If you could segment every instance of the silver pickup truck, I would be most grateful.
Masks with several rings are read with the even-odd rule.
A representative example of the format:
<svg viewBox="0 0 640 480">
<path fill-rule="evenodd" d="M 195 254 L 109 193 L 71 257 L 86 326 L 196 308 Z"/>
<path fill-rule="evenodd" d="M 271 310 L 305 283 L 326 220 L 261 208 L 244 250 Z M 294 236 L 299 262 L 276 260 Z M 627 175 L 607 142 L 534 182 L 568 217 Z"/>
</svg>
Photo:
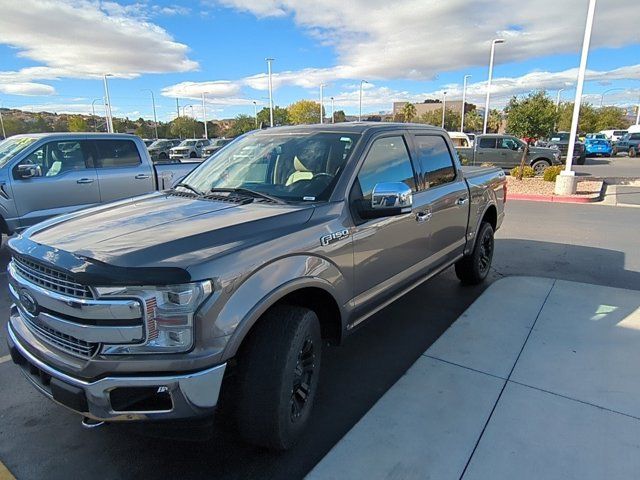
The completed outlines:
<svg viewBox="0 0 640 480">
<path fill-rule="evenodd" d="M 304 431 L 316 396 L 325 341 L 338 344 L 373 314 L 451 265 L 464 284 L 483 282 L 489 271 L 494 249 L 494 232 L 502 224 L 506 194 L 505 174 L 498 168 L 462 169 L 446 131 L 434 127 L 386 123 L 345 123 L 277 128 L 252 132 L 232 142 L 188 175 L 175 188 L 58 217 L 34 226 L 9 241 L 11 259 L 8 278 L 12 304 L 8 326 L 10 355 L 39 392 L 83 416 L 86 424 L 210 416 L 219 405 L 233 417 L 246 441 L 276 449 L 288 449 Z"/>
<path fill-rule="evenodd" d="M 33 134 L 13 136 L 0 143 L 0 227 L 3 233 L 9 235 L 50 217 L 90 206 L 169 188 L 193 169 L 198 162 L 170 165 L 154 165 L 142 140 L 135 136 L 123 134 L 55 133 L 51 134 Z"/>
</svg>

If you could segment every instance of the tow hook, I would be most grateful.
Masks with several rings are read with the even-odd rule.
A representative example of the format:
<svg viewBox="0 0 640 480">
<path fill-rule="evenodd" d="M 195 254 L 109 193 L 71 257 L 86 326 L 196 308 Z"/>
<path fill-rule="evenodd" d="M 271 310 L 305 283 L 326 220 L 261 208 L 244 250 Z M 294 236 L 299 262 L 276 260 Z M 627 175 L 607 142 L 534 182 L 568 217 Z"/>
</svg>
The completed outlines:
<svg viewBox="0 0 640 480">
<path fill-rule="evenodd" d="M 100 421 L 92 419 L 87 417 L 83 417 L 82 422 L 81 421 L 83 427 L 87 429 L 92 429 L 100 427 L 104 425 L 105 423 L 104 421 Z"/>
</svg>

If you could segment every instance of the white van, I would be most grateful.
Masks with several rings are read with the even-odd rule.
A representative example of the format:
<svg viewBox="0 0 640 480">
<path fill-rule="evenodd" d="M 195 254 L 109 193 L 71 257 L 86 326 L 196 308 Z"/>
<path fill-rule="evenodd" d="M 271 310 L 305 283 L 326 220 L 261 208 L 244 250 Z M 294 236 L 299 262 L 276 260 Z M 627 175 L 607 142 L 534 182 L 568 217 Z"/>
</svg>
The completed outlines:
<svg viewBox="0 0 640 480">
<path fill-rule="evenodd" d="M 455 148 L 462 147 L 471 147 L 472 143 L 469 138 L 465 133 L 459 132 L 447 132 L 450 137 L 453 144 Z"/>
<path fill-rule="evenodd" d="M 627 132 L 627 130 L 603 130 L 598 133 L 600 133 L 606 135 L 607 139 L 611 141 L 611 142 L 615 142 L 621 139 Z"/>
<path fill-rule="evenodd" d="M 627 130 L 628 133 L 639 133 L 640 131 L 640 125 L 636 124 L 637 125 L 631 125 Z"/>
</svg>

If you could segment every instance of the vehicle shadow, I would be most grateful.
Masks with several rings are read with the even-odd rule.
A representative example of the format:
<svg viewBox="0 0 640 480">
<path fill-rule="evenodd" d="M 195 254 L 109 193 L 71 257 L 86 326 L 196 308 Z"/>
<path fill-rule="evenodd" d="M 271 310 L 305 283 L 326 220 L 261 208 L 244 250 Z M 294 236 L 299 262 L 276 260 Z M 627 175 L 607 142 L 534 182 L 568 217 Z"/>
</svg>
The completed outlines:
<svg viewBox="0 0 640 480">
<path fill-rule="evenodd" d="M 585 161 L 585 166 L 594 165 L 610 165 L 612 162 L 610 158 L 592 157 L 587 157 Z"/>
</svg>

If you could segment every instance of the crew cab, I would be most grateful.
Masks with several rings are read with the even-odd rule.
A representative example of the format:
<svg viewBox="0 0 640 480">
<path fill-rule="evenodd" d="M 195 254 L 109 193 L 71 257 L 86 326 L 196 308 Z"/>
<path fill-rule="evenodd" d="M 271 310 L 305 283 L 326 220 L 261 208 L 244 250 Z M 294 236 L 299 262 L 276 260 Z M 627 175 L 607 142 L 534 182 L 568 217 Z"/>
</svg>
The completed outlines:
<svg viewBox="0 0 640 480">
<path fill-rule="evenodd" d="M 622 139 L 615 143 L 612 150 L 612 155 L 616 155 L 620 152 L 627 152 L 630 157 L 636 157 L 640 151 L 640 131 L 636 132 L 629 132 L 624 135 Z"/>
<path fill-rule="evenodd" d="M 154 165 L 150 158 L 145 145 L 139 137 L 125 134 L 79 133 L 53 133 L 49 134 L 29 134 L 12 136 L 0 143 L 0 226 L 3 233 L 9 235 L 48 218 L 90 206 L 169 188 L 193 169 L 196 163 L 180 165 Z"/>
<path fill-rule="evenodd" d="M 209 145 L 203 148 L 202 154 L 203 158 L 207 158 L 212 155 L 219 150 L 224 146 L 231 142 L 233 139 L 222 138 L 218 138 L 210 141 Z"/>
<path fill-rule="evenodd" d="M 154 162 L 161 162 L 169 160 L 170 149 L 180 144 L 182 140 L 174 139 L 158 139 L 147 147 L 149 154 L 151 158 Z"/>
<path fill-rule="evenodd" d="M 452 265 L 463 284 L 481 283 L 489 272 L 494 250 L 494 233 L 502 224 L 506 194 L 505 173 L 497 167 L 462 169 L 446 131 L 422 125 L 365 122 L 273 128 L 244 134 L 194 170 L 172 189 L 77 212 L 41 223 L 10 240 L 9 288 L 12 301 L 7 337 L 12 359 L 40 392 L 84 417 L 85 424 L 208 417 L 221 405 L 233 417 L 244 440 L 274 449 L 287 449 L 304 433 L 316 396 L 326 341 L 337 345 L 386 305 Z"/>
<path fill-rule="evenodd" d="M 570 132 L 557 132 L 552 134 L 548 141 L 539 141 L 537 145 L 559 149 L 563 163 L 565 163 L 571 136 Z M 582 142 L 576 137 L 574 145 L 574 150 L 572 158 L 572 163 L 578 165 L 584 165 L 586 160 L 586 149 L 584 143 Z"/>
<path fill-rule="evenodd" d="M 465 163 L 472 165 L 479 165 L 483 163 L 490 163 L 504 169 L 510 169 L 521 164 L 526 143 L 514 136 L 495 134 L 477 135 L 474 146 L 466 148 L 462 147 L 457 148 L 458 153 L 462 159 L 466 159 Z M 546 168 L 553 165 L 561 164 L 559 150 L 551 148 L 530 146 L 526 158 L 526 164 L 532 167 L 538 175 L 543 173 Z"/>
<path fill-rule="evenodd" d="M 169 158 L 172 160 L 178 160 L 198 158 L 203 157 L 203 149 L 210 144 L 210 140 L 187 139 L 189 140 L 184 140 L 178 145 L 170 149 L 169 154 Z"/>
</svg>

